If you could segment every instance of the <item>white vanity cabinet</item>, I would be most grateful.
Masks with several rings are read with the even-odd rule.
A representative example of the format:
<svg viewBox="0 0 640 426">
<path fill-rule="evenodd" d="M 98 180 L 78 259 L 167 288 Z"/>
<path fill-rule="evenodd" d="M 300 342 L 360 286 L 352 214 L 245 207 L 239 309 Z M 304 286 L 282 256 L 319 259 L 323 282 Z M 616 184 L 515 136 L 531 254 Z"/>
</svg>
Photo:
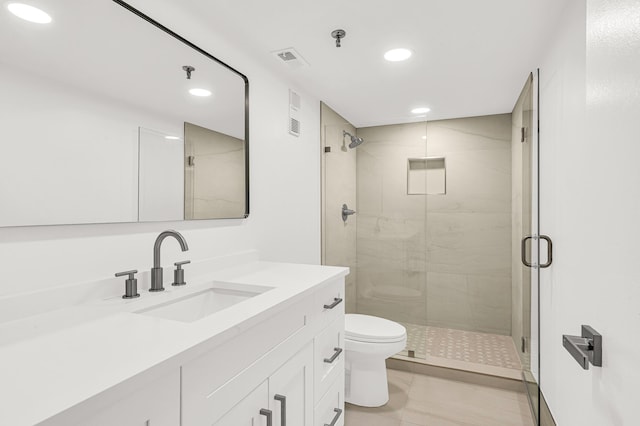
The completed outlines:
<svg viewBox="0 0 640 426">
<path fill-rule="evenodd" d="M 225 426 L 267 426 L 269 417 L 273 426 L 313 426 L 323 419 L 321 426 L 331 423 L 336 409 L 343 411 L 344 365 L 344 303 L 340 301 L 344 294 L 344 280 L 340 278 L 323 285 L 315 292 L 276 312 L 266 320 L 240 333 L 229 341 L 182 366 L 182 426 L 202 426 L 206 425 Z"/>
<path fill-rule="evenodd" d="M 245 425 L 249 426 L 268 425 L 267 419 L 271 416 L 271 424 L 275 426 L 288 425 L 313 426 L 313 397 L 312 378 L 313 358 L 312 345 L 311 343 L 282 366 L 272 375 L 246 396 L 219 420 L 214 423 L 215 426 L 238 426 Z"/>
<path fill-rule="evenodd" d="M 0 411 L 0 425 L 95 426 L 338 426 L 344 425 L 344 276 L 348 272 L 345 268 L 286 264 L 257 263 L 246 268 L 246 276 L 252 278 L 244 285 L 271 286 L 270 290 L 208 318 L 188 323 L 145 315 L 136 310 L 106 315 L 81 327 L 65 329 L 52 336 L 47 335 L 0 348 L 0 356 L 21 367 L 15 373 L 4 366 L 3 376 L 10 380 L 0 388 L 1 399 L 10 401 Z M 46 357 L 43 365 L 36 363 L 36 348 L 52 347 L 50 353 L 65 355 L 60 358 Z"/>
</svg>

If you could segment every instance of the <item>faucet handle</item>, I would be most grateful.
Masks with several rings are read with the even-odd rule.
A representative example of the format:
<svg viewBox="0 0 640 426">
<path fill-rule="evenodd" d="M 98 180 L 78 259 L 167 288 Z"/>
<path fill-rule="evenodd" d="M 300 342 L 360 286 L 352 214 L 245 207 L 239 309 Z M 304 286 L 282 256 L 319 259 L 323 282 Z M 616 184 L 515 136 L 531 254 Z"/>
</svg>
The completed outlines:
<svg viewBox="0 0 640 426">
<path fill-rule="evenodd" d="M 184 280 L 184 271 L 182 268 L 183 265 L 188 264 L 192 261 L 189 260 L 184 260 L 186 261 L 180 261 L 173 264 L 177 267 L 174 271 L 174 281 L 171 286 L 182 286 L 187 284 Z"/>
<path fill-rule="evenodd" d="M 125 293 L 121 298 L 126 299 L 136 298 L 140 296 L 137 291 L 137 280 L 134 275 L 139 272 L 136 270 L 125 271 L 116 273 L 115 276 L 118 277 L 124 276 L 128 276 L 125 282 Z"/>
<path fill-rule="evenodd" d="M 134 276 L 137 272 L 138 274 L 138 270 L 128 270 L 130 271 L 125 271 L 116 273 L 115 276 L 118 277 L 119 277 L 127 275 L 130 277 L 127 279 L 132 279 L 136 278 Z"/>
</svg>

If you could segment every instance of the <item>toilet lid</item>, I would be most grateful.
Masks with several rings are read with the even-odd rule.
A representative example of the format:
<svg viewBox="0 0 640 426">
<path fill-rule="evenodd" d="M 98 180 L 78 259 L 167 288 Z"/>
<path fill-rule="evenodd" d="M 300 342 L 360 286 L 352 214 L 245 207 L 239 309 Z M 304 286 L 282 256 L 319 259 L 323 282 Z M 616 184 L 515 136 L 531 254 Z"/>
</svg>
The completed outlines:
<svg viewBox="0 0 640 426">
<path fill-rule="evenodd" d="M 351 340 L 363 342 L 380 343 L 391 343 L 401 341 L 406 338 L 406 328 L 395 322 L 381 318 L 372 316 L 357 314 L 347 314 L 345 317 L 345 338 Z"/>
</svg>

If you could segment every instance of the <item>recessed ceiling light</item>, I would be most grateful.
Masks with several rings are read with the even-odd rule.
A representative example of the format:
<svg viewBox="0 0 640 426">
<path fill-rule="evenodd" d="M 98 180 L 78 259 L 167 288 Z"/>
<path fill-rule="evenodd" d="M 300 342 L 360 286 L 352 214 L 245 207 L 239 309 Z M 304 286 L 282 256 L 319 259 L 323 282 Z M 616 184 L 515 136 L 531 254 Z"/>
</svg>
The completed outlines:
<svg viewBox="0 0 640 426">
<path fill-rule="evenodd" d="M 51 16 L 42 10 L 32 6 L 26 4 L 20 3 L 10 3 L 7 5 L 7 9 L 16 16 L 27 21 L 35 23 L 50 23 L 52 20 Z"/>
<path fill-rule="evenodd" d="M 175 136 L 165 136 L 165 139 L 170 140 L 179 140 L 182 138 Z"/>
<path fill-rule="evenodd" d="M 189 93 L 194 96 L 202 97 L 206 97 L 211 96 L 212 92 L 208 90 L 200 88 L 193 88 L 189 90 Z"/>
<path fill-rule="evenodd" d="M 404 48 L 393 49 L 388 51 L 384 54 L 384 58 L 388 61 L 395 62 L 407 60 L 412 54 L 411 50 Z"/>
<path fill-rule="evenodd" d="M 421 139 L 426 140 L 427 138 L 427 136 L 425 135 L 421 137 L 423 138 Z"/>
<path fill-rule="evenodd" d="M 416 114 L 424 114 L 429 112 L 430 110 L 430 108 L 424 107 L 418 107 L 420 108 L 415 108 L 411 110 L 411 113 Z"/>
</svg>

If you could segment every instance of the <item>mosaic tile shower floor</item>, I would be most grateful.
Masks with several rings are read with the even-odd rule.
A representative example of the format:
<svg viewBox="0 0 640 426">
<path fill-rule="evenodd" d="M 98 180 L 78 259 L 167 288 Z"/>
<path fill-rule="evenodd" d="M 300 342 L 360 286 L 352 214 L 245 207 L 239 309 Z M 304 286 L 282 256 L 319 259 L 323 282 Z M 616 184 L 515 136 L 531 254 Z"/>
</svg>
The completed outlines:
<svg viewBox="0 0 640 426">
<path fill-rule="evenodd" d="M 415 358 L 423 358 L 427 356 L 518 370 L 523 369 L 511 337 L 500 335 L 459 330 L 403 323 L 407 330 L 407 350 L 415 350 Z"/>
</svg>

